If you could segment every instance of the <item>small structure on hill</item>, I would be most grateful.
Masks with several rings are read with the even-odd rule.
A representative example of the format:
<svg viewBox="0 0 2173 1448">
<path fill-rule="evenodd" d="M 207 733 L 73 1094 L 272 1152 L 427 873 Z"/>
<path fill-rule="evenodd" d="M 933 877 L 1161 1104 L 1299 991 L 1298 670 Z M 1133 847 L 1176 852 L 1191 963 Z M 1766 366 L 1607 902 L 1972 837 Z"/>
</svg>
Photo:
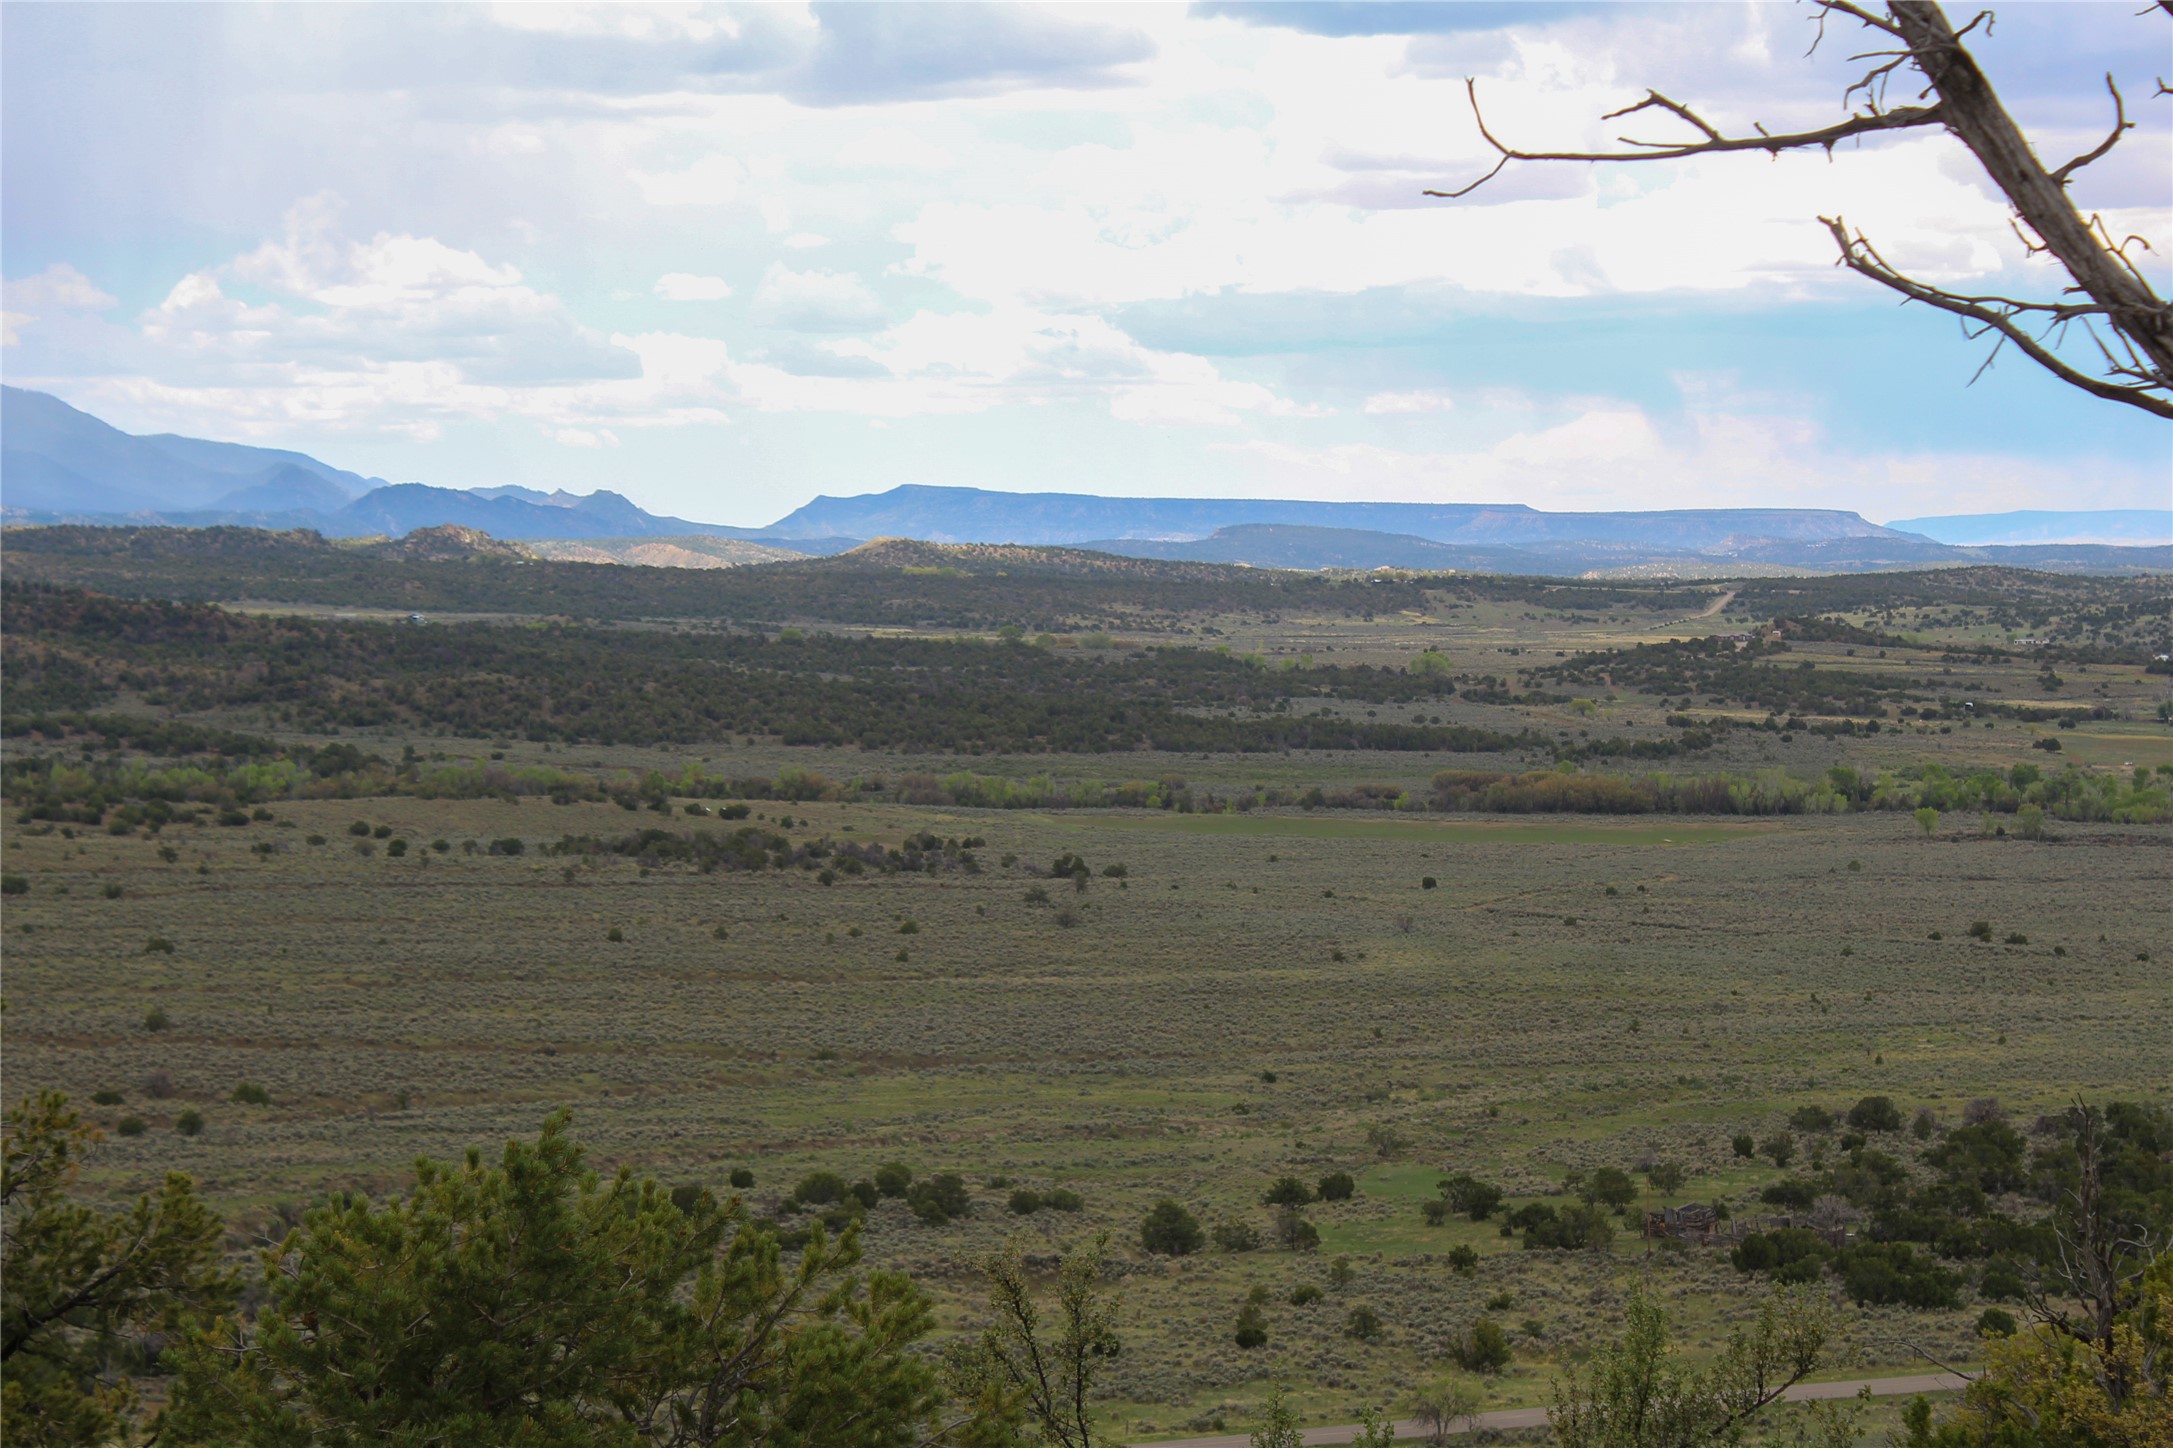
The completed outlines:
<svg viewBox="0 0 2173 1448">
<path fill-rule="evenodd" d="M 1669 1239 L 1700 1243 L 1709 1242 L 1720 1229 L 1720 1218 L 1713 1205 L 1693 1202 L 1646 1211 L 1644 1224 L 1645 1237 L 1656 1239 Z"/>
</svg>

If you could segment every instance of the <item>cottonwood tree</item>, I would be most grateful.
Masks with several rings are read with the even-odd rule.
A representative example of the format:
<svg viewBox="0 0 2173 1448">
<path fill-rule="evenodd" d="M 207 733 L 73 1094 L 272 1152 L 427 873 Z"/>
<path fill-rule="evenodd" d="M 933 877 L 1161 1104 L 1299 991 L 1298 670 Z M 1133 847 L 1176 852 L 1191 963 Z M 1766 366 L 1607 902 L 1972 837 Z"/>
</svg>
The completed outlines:
<svg viewBox="0 0 2173 1448">
<path fill-rule="evenodd" d="M 2048 170 L 1963 40 L 1996 22 L 1988 10 L 1956 30 L 1935 0 L 1889 0 L 1882 8 L 1840 0 L 1812 0 L 1822 42 L 1828 21 L 1848 21 L 1875 34 L 1874 49 L 1858 57 L 1870 66 L 1843 94 L 1848 118 L 1822 128 L 1784 133 L 1726 134 L 1688 105 L 1655 91 L 1605 119 L 1651 112 L 1672 118 L 1695 133 L 1678 142 L 1621 138 L 1624 150 L 1597 152 L 1531 151 L 1506 144 L 1487 126 L 1473 80 L 1466 87 L 1481 134 L 1499 156 L 1492 170 L 1466 186 L 1424 193 L 1449 199 L 1469 195 L 1516 161 L 1652 162 L 1721 153 L 1832 150 L 1845 140 L 1939 127 L 1962 142 L 2012 207 L 2015 232 L 2030 255 L 2052 257 L 2067 278 L 2056 294 L 2035 298 L 1956 292 L 1910 276 L 1886 260 L 1866 234 L 1839 215 L 1821 217 L 1839 252 L 1838 264 L 1904 297 L 1960 317 L 1969 335 L 1994 341 L 1980 372 L 2010 345 L 2058 379 L 2096 397 L 2173 419 L 2173 305 L 2158 296 L 2135 257 L 2149 245 L 2137 236 L 2116 237 L 2100 215 L 2082 213 L 2067 189 L 2078 172 L 2110 153 L 2134 125 L 2111 73 L 2105 78 L 2113 114 L 2110 129 L 2097 145 Z M 2062 357 L 2057 350 L 2078 324 L 2095 356 L 2088 371 Z M 1914 104 L 1888 105 L 1888 93 L 1896 80 L 1923 82 Z M 2157 10 L 2173 17 L 2173 0 L 2155 0 Z M 2161 78 L 2155 96 L 2173 95 Z"/>
</svg>

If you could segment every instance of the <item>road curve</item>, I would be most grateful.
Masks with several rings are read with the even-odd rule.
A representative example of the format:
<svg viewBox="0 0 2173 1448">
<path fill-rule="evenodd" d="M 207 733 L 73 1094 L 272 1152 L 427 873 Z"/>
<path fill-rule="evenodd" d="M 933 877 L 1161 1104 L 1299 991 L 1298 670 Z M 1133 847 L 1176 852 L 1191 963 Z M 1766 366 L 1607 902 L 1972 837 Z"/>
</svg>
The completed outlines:
<svg viewBox="0 0 2173 1448">
<path fill-rule="evenodd" d="M 1867 1388 L 1874 1397 L 1960 1390 L 1968 1380 L 1956 1374 L 1937 1373 L 1884 1378 L 1799 1384 L 1783 1394 L 1787 1401 L 1811 1401 L 1852 1397 Z M 1539 1407 L 1488 1412 L 1478 1415 L 1475 1427 L 1497 1429 L 1522 1429 L 1547 1425 L 1547 1411 Z M 1250 1436 L 1241 1433 L 1154 1442 L 1150 1448 L 1249 1448 Z M 1303 1430 L 1301 1437 L 1305 1445 L 1335 1445 L 1352 1443 L 1357 1433 L 1358 1424 L 1319 1427 Z M 1427 1442 L 1427 1431 L 1415 1420 L 1400 1420 L 1394 1425 L 1398 1442 L 1415 1443 Z M 1451 1433 L 1460 1434 L 1469 1429 L 1458 1426 Z"/>
</svg>

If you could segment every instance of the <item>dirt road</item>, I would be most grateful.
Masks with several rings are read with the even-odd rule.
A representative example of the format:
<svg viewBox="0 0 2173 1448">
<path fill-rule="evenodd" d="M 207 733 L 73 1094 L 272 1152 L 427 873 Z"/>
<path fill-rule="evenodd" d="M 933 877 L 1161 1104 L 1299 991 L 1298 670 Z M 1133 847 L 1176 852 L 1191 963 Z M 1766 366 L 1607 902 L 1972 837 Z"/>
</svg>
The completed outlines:
<svg viewBox="0 0 2173 1448">
<path fill-rule="evenodd" d="M 1960 1390 L 1967 1380 L 1954 1374 L 1939 1373 L 1838 1382 L 1802 1384 L 1788 1390 L 1784 1396 L 1789 1401 L 1811 1401 L 1852 1397 L 1867 1387 L 1874 1397 Z M 1545 1409 L 1525 1408 L 1479 1414 L 1477 1428 L 1520 1429 L 1546 1426 L 1547 1418 Z M 1157 1442 L 1153 1448 L 1249 1448 L 1249 1436 L 1240 1433 Z M 1338 1425 L 1303 1430 L 1302 1441 L 1307 1445 L 1337 1445 L 1353 1442 L 1358 1425 Z M 1397 1441 L 1405 1443 L 1425 1443 L 1427 1433 L 1415 1419 L 1395 1423 Z M 1460 1426 L 1455 1432 L 1468 1431 Z"/>
</svg>

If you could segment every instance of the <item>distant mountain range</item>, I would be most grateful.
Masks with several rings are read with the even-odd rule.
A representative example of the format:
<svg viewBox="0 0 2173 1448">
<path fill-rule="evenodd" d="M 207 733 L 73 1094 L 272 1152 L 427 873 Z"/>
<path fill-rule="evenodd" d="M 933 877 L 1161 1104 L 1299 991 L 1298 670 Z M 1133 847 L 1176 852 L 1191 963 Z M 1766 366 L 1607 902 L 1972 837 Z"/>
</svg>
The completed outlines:
<svg viewBox="0 0 2173 1448">
<path fill-rule="evenodd" d="M 580 557 L 616 558 L 637 540 L 681 540 L 655 555 L 711 566 L 788 554 L 835 554 L 875 538 L 908 538 L 937 543 L 1073 547 L 1130 557 L 1304 569 L 1390 567 L 1525 574 L 1846 572 L 1992 562 L 2071 572 L 2173 571 L 2173 515 L 2147 510 L 1979 515 L 1916 519 L 1881 527 L 1849 511 L 1753 508 L 1553 514 L 1518 504 L 1355 503 L 1257 499 L 1134 498 L 911 485 L 854 497 L 819 497 L 766 528 L 728 527 L 651 514 L 616 492 L 573 493 L 509 486 L 464 490 L 367 478 L 295 452 L 181 437 L 127 435 L 47 394 L 0 387 L 0 516 L 10 523 L 149 523 L 313 529 L 329 537 L 403 536 L 418 529 L 453 526 L 520 543 L 588 543 Z M 700 540 L 735 540 L 760 547 L 724 550 Z"/>
<path fill-rule="evenodd" d="M 129 522 L 312 529 L 331 537 L 400 536 L 419 528 L 454 524 L 514 541 L 680 537 L 734 538 L 782 546 L 796 553 L 831 553 L 858 543 L 858 539 L 777 539 L 772 530 L 735 528 L 649 514 L 618 493 L 603 489 L 585 496 L 516 487 L 464 490 L 409 483 L 393 484 L 333 468 L 301 453 L 164 435 L 131 436 L 45 393 L 0 387 L 0 510 L 8 522 Z"/>
</svg>

